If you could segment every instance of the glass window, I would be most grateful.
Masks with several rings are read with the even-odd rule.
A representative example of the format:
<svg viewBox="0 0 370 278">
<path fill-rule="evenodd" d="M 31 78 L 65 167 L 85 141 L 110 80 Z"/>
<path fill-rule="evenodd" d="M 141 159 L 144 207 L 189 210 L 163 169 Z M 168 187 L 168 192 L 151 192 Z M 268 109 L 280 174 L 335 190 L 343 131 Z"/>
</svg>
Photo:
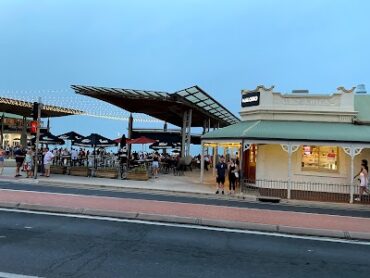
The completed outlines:
<svg viewBox="0 0 370 278">
<path fill-rule="evenodd" d="M 302 148 L 302 170 L 325 171 L 338 171 L 338 147 L 328 146 L 314 146 L 304 145 Z"/>
</svg>

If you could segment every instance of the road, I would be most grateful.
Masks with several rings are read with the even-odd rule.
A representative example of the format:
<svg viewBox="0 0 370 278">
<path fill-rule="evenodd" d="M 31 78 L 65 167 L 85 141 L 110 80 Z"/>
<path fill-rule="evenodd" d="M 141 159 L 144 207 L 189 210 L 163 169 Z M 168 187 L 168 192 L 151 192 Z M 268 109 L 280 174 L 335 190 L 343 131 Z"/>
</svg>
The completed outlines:
<svg viewBox="0 0 370 278">
<path fill-rule="evenodd" d="M 146 191 L 138 191 L 127 189 L 122 189 L 116 190 L 108 188 L 104 189 L 93 189 L 64 187 L 52 185 L 50 186 L 46 184 L 42 185 L 26 183 L 25 184 L 0 181 L 0 189 L 24 190 L 28 191 L 45 192 L 71 194 L 122 198 L 166 201 L 175 202 L 196 204 L 215 205 L 233 207 L 247 208 L 264 209 L 284 211 L 289 211 L 332 215 L 336 215 L 357 217 L 370 218 L 370 210 L 361 210 L 353 208 L 336 208 L 312 206 L 308 205 L 298 205 L 282 203 L 271 203 L 255 202 L 230 198 L 227 196 L 209 196 L 197 194 L 187 194 L 159 192 L 158 193 Z"/>
<path fill-rule="evenodd" d="M 369 263 L 370 243 L 347 243 L 339 240 L 335 242 L 301 238 L 274 236 L 244 232 L 232 232 L 225 230 L 194 228 L 125 222 L 120 220 L 114 221 L 59 216 L 20 212 L 12 212 L 1 210 L 0 215 L 0 277 L 21 277 L 13 274 L 41 277 L 208 277 L 212 278 L 219 277 L 369 277 L 370 269 Z"/>
</svg>

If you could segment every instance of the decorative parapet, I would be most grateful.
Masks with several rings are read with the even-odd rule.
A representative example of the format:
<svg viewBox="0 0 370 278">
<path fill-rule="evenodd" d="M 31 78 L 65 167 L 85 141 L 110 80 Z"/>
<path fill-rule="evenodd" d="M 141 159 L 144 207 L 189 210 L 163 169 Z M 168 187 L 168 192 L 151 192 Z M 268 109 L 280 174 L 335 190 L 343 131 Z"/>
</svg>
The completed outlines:
<svg viewBox="0 0 370 278">
<path fill-rule="evenodd" d="M 242 95 L 247 93 L 254 92 L 270 91 L 272 91 L 273 90 L 275 86 L 273 85 L 269 88 L 267 88 L 263 85 L 259 85 L 253 90 L 242 90 L 241 93 Z"/>
<path fill-rule="evenodd" d="M 286 94 L 273 91 L 274 86 L 267 88 L 261 85 L 254 90 L 243 90 L 241 98 L 241 111 L 240 113 L 242 120 L 282 120 L 287 121 L 291 120 L 308 121 L 339 122 L 351 123 L 357 113 L 354 108 L 354 91 L 356 87 L 350 89 L 346 89 L 342 86 L 338 88 L 336 92 L 329 94 L 318 94 L 300 93 L 294 92 Z"/>
<path fill-rule="evenodd" d="M 355 86 L 350 89 L 346 90 L 348 89 L 346 89 L 342 86 L 341 86 L 336 89 L 339 91 L 341 91 L 345 93 L 352 93 L 354 92 L 356 88 Z"/>
</svg>

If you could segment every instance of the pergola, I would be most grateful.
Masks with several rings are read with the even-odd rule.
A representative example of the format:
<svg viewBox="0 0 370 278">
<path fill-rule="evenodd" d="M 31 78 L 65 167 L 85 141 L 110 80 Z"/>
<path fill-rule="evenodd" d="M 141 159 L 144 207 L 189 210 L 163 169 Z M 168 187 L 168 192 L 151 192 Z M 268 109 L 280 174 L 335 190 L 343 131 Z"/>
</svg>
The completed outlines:
<svg viewBox="0 0 370 278">
<path fill-rule="evenodd" d="M 159 119 L 182 128 L 182 156 L 186 156 L 190 154 L 190 148 L 191 136 L 190 131 L 191 127 L 203 127 L 203 134 L 211 129 L 209 128 L 216 128 L 225 127 L 239 122 L 240 120 L 227 109 L 199 87 L 195 86 L 172 93 L 153 91 L 100 87 L 72 85 L 72 89 L 78 94 L 84 95 L 99 99 L 126 110 L 132 113 L 143 113 L 155 118 Z M 130 117 L 128 138 L 132 136 L 132 117 Z"/>
</svg>

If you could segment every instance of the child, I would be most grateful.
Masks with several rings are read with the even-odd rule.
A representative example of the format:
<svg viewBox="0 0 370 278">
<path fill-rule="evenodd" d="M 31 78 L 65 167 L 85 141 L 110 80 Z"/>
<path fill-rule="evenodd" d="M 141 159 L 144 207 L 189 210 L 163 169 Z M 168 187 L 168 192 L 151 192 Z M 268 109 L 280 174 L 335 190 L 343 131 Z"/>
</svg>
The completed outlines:
<svg viewBox="0 0 370 278">
<path fill-rule="evenodd" d="M 27 170 L 27 174 L 26 178 L 29 178 L 33 176 L 33 154 L 32 150 L 28 150 L 26 154 L 26 156 L 24 161 L 24 165 L 26 172 Z"/>
</svg>

